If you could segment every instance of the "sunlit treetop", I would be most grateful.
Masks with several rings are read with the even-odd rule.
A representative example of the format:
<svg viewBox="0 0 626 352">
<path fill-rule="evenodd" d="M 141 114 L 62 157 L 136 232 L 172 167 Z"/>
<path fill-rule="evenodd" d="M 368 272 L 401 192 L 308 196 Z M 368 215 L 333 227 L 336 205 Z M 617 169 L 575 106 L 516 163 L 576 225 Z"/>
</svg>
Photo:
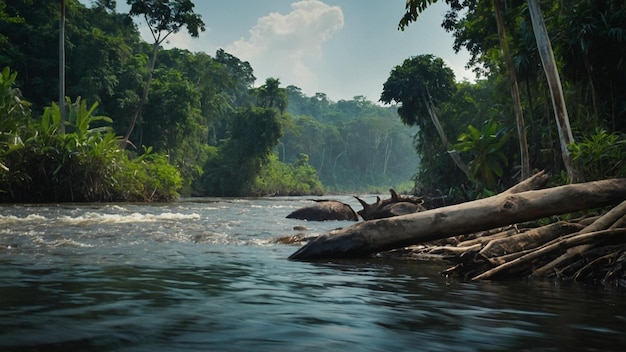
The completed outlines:
<svg viewBox="0 0 626 352">
<path fill-rule="evenodd" d="M 156 43 L 162 43 L 170 34 L 178 32 L 182 27 L 186 27 L 189 34 L 193 37 L 198 37 L 200 31 L 205 31 L 205 25 L 201 18 L 201 16 L 193 12 L 194 5 L 192 1 L 188 0 L 127 0 L 127 4 L 131 6 L 129 13 L 132 16 L 143 16 L 151 31 Z"/>
</svg>

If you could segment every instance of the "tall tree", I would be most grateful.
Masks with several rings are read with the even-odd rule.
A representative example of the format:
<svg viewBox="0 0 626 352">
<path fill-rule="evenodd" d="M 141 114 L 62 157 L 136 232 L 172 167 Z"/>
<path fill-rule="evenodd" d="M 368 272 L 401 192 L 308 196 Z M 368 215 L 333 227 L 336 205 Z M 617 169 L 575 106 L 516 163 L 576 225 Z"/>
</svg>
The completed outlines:
<svg viewBox="0 0 626 352">
<path fill-rule="evenodd" d="M 61 115 L 63 119 L 65 112 L 65 31 L 66 11 L 66 7 L 65 0 L 61 0 L 61 7 L 59 23 L 59 92 L 58 103 L 61 110 Z"/>
<path fill-rule="evenodd" d="M 273 78 L 267 78 L 265 84 L 257 89 L 257 102 L 259 106 L 266 108 L 275 108 L 282 114 L 284 113 L 287 107 L 288 101 L 287 95 L 285 89 L 279 87 L 280 83 L 279 79 Z"/>
<path fill-rule="evenodd" d="M 432 55 L 420 55 L 405 60 L 401 66 L 396 66 L 391 72 L 390 76 L 383 85 L 383 91 L 379 100 L 387 104 L 394 102 L 402 104 L 397 111 L 405 125 L 416 125 L 420 127 L 420 132 L 424 138 L 428 138 L 424 116 L 429 116 L 443 144 L 456 165 L 469 177 L 468 167 L 460 158 L 457 152 L 452 149 L 435 111 L 435 102 L 443 102 L 450 98 L 455 88 L 454 74 L 450 68 L 446 66 L 441 58 L 437 58 Z"/>
<path fill-rule="evenodd" d="M 570 113 L 570 119 L 575 122 L 577 117 L 585 118 L 587 124 L 599 124 L 603 127 L 626 132 L 626 92 L 623 88 L 626 84 L 626 67 L 623 63 L 626 52 L 626 7 L 623 0 L 610 1 L 577 0 L 571 3 L 561 4 L 562 8 L 549 8 L 544 10 L 548 28 L 558 28 L 558 31 L 551 31 L 551 40 L 561 58 L 563 64 L 559 66 L 562 79 L 577 91 L 576 101 L 583 109 Z M 559 16 L 551 15 L 556 10 Z"/>
<path fill-rule="evenodd" d="M 199 195 L 232 196 L 240 196 L 249 194 L 255 179 L 282 135 L 282 129 L 277 110 L 257 107 L 250 107 L 237 111 L 230 132 L 230 138 L 217 148 L 215 153 L 210 157 L 204 169 L 204 173 L 198 182 Z"/>
<path fill-rule="evenodd" d="M 13 23 L 23 23 L 24 19 L 18 16 L 11 16 L 7 14 L 5 10 L 7 6 L 5 2 L 0 2 L 0 23 L 4 24 Z M 0 33 L 0 46 L 4 46 L 10 43 L 7 36 L 5 33 Z M 0 50 L 0 54 L 3 54 L 3 50 Z"/>
<path fill-rule="evenodd" d="M 201 18 L 201 16 L 193 12 L 194 4 L 189 0 L 126 0 L 131 7 L 129 14 L 132 16 L 142 16 L 146 22 L 151 32 L 154 41 L 152 47 L 152 54 L 149 66 L 148 77 L 147 77 L 142 97 L 136 110 L 132 117 L 130 125 L 126 133 L 122 144 L 125 147 L 128 142 L 143 107 L 147 100 L 157 56 L 160 45 L 172 34 L 178 32 L 182 27 L 186 27 L 189 34 L 193 37 L 198 37 L 200 31 L 205 31 L 205 25 Z"/>
<path fill-rule="evenodd" d="M 519 143 L 521 167 L 521 179 L 524 180 L 530 176 L 530 167 L 529 156 L 524 119 L 516 73 L 509 47 L 503 17 L 501 0 L 493 0 L 493 2 L 498 30 L 498 34 L 509 77 L 511 89 L 511 93 L 517 125 Z"/>
<path fill-rule="evenodd" d="M 550 89 L 560 142 L 561 152 L 564 163 L 571 183 L 584 182 L 582 173 L 573 161 L 569 153 L 568 146 L 574 142 L 560 79 L 552 48 L 540 7 L 536 0 L 528 0 L 529 11 L 537 44 L 538 49 Z"/>
<path fill-rule="evenodd" d="M 501 0 L 493 0 L 492 5 L 495 14 L 498 36 L 510 81 L 511 94 L 517 126 L 520 154 L 521 174 L 521 178 L 525 179 L 530 176 L 530 166 L 528 148 L 525 130 L 525 125 L 517 81 L 517 77 L 509 49 L 503 17 Z M 399 23 L 399 29 L 403 30 L 412 22 L 416 21 L 420 14 L 430 5 L 437 2 L 437 0 L 407 0 L 405 14 L 401 19 Z M 471 6 L 476 6 L 477 0 L 471 3 L 466 1 L 454 0 L 445 0 L 446 3 L 450 5 L 451 11 L 447 14 L 443 24 L 446 29 L 451 30 L 456 19 L 457 13 Z"/>
</svg>

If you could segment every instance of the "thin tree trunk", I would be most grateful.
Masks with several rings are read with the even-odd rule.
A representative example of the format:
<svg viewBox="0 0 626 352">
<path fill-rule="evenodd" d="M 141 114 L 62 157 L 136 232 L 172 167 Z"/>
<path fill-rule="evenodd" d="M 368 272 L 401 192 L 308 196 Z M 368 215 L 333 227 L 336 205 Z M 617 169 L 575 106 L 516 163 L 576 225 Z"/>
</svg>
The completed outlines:
<svg viewBox="0 0 626 352">
<path fill-rule="evenodd" d="M 593 76 L 592 74 L 593 68 L 590 62 L 589 63 L 589 58 L 587 54 L 586 53 L 583 57 L 586 71 L 589 81 L 589 85 L 591 92 L 592 104 L 595 117 L 595 119 L 599 119 L 599 114 L 597 105 L 596 92 L 595 86 L 593 80 Z"/>
<path fill-rule="evenodd" d="M 147 101 L 150 87 L 153 76 L 153 73 L 156 62 L 157 55 L 159 47 L 159 42 L 155 41 L 153 45 L 153 49 L 152 56 L 150 63 L 148 75 L 144 89 L 142 97 L 137 108 L 134 113 L 132 118 L 131 123 L 121 143 L 121 148 L 124 149 L 130 141 L 130 137 L 133 131 L 138 118 L 141 113 L 143 107 Z"/>
<path fill-rule="evenodd" d="M 468 178 L 470 178 L 468 166 L 461 160 L 460 156 L 456 150 L 452 150 L 450 145 L 448 141 L 438 118 L 434 110 L 432 101 L 429 94 L 428 100 L 424 98 L 424 103 L 427 108 L 428 112 L 435 127 L 448 153 L 453 160 L 455 164 Z"/>
<path fill-rule="evenodd" d="M 574 249 L 569 253 L 565 253 L 568 258 L 577 253 L 581 253 L 591 248 L 597 243 L 601 242 L 597 238 L 606 237 L 617 237 L 626 235 L 626 229 L 613 229 L 611 230 L 602 230 L 578 235 L 562 239 L 558 239 L 516 259 L 510 261 L 496 267 L 472 278 L 472 280 L 476 280 L 487 279 L 503 272 L 509 269 L 522 266 L 523 263 L 528 263 L 540 257 L 545 256 L 556 251 L 564 249 Z M 539 276 L 543 274 L 548 270 L 564 260 L 565 257 L 559 257 L 552 262 L 538 269 L 533 275 Z"/>
<path fill-rule="evenodd" d="M 541 59 L 550 89 L 560 142 L 562 158 L 571 183 L 583 182 L 583 175 L 573 161 L 568 150 L 568 145 L 574 142 L 573 136 L 571 130 L 566 106 L 559 75 L 551 45 L 547 31 L 539 5 L 536 0 L 527 0 L 534 33 L 537 41 L 537 46 Z"/>
<path fill-rule="evenodd" d="M 65 0 L 61 0 L 61 14 L 59 22 L 59 93 L 58 102 L 62 121 L 65 120 L 66 115 L 65 102 L 65 32 L 66 10 L 66 4 Z M 65 126 L 62 122 L 59 127 L 62 132 L 66 131 L 65 130 Z"/>
<path fill-rule="evenodd" d="M 530 177 L 530 168 L 529 155 L 525 130 L 525 125 L 519 92 L 517 77 L 508 45 L 508 41 L 506 37 L 506 33 L 502 16 L 502 12 L 500 0 L 493 0 L 493 4 L 495 11 L 498 33 L 501 47 L 504 55 L 511 86 L 511 93 L 517 125 L 520 152 L 521 174 L 521 179 L 523 180 Z"/>
<path fill-rule="evenodd" d="M 385 147 L 384 159 L 383 166 L 383 176 L 387 177 L 386 176 L 386 172 L 388 167 L 390 157 L 392 152 L 393 140 L 391 137 L 386 144 Z"/>
</svg>

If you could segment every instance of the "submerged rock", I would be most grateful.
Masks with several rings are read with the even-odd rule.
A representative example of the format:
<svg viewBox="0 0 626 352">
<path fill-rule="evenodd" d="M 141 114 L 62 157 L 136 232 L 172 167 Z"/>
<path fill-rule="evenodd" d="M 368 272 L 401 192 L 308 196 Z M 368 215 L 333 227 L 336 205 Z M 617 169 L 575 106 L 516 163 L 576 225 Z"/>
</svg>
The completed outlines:
<svg viewBox="0 0 626 352">
<path fill-rule="evenodd" d="M 351 221 L 358 221 L 358 216 L 354 210 L 352 209 L 350 205 L 334 200 L 312 200 L 316 203 L 296 210 L 285 217 L 303 220 L 314 221 L 344 220 Z"/>
</svg>

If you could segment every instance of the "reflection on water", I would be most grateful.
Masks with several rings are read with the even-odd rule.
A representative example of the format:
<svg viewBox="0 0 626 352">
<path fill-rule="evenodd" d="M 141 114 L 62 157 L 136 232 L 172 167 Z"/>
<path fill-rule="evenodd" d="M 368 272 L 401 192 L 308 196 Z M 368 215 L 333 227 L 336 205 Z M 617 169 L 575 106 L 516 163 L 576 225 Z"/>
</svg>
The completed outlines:
<svg viewBox="0 0 626 352">
<path fill-rule="evenodd" d="M 482 282 L 461 282 L 438 275 L 446 263 L 400 262 L 380 258 L 303 263 L 285 260 L 297 247 L 270 243 L 271 238 L 294 233 L 293 226 L 305 224 L 308 234 L 322 233 L 350 222 L 305 223 L 283 217 L 292 210 L 307 203 L 303 198 L 276 199 L 190 201 L 158 206 L 130 205 L 102 205 L 6 207 L 0 209 L 0 351 L 335 351 L 339 350 L 364 351 L 417 350 L 421 351 L 536 350 L 623 350 L 626 345 L 626 307 L 623 294 L 615 289 L 546 281 Z"/>
</svg>

